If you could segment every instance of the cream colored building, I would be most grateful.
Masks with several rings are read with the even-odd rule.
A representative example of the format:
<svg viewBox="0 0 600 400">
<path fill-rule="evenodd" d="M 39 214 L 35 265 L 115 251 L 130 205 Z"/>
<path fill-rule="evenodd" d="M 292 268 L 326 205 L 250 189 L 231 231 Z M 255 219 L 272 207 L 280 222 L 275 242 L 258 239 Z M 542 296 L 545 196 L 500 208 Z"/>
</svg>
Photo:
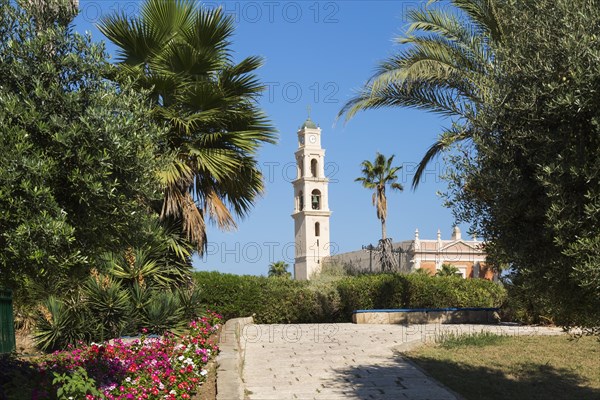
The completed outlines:
<svg viewBox="0 0 600 400">
<path fill-rule="evenodd" d="M 328 180 L 325 176 L 325 151 L 321 146 L 321 130 L 309 117 L 298 130 L 298 148 L 295 154 L 297 166 L 297 177 L 293 182 L 295 204 L 292 216 L 294 220 L 295 234 L 295 252 L 294 273 L 295 279 L 305 280 L 320 272 L 323 259 L 330 256 L 330 218 L 331 212 L 328 205 Z"/>
<path fill-rule="evenodd" d="M 408 250 L 408 258 L 413 270 L 420 269 L 424 269 L 428 270 L 433 274 L 440 270 L 443 264 L 450 264 L 459 269 L 461 275 L 465 278 L 480 278 L 493 279 L 492 271 L 486 267 L 486 255 L 484 250 L 483 243 L 475 238 L 471 240 L 463 239 L 459 227 L 454 227 L 450 240 L 442 240 L 440 229 L 435 240 L 420 240 L 418 228 L 415 233 L 415 237 Z"/>
<path fill-rule="evenodd" d="M 455 226 L 449 239 L 443 239 L 439 229 L 436 239 L 421 239 L 417 228 L 413 240 L 393 243 L 393 248 L 398 258 L 396 270 L 407 273 L 420 269 L 428 270 L 431 274 L 435 274 L 445 264 L 450 264 L 456 267 L 464 278 L 476 278 L 493 279 L 494 275 L 492 270 L 486 266 L 486 255 L 483 242 L 473 238 L 471 240 L 463 238 L 459 228 Z M 370 250 L 366 249 L 334 255 L 325 260 L 326 263 L 340 264 L 350 269 L 361 271 L 370 271 L 374 272 L 381 271 L 377 250 Z"/>
</svg>

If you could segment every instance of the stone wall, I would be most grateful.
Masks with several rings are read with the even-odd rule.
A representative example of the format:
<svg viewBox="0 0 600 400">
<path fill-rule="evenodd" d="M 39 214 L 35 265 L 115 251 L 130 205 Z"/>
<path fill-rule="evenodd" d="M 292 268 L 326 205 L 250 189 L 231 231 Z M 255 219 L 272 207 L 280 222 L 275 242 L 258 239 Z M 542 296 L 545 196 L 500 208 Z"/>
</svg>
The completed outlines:
<svg viewBox="0 0 600 400">
<path fill-rule="evenodd" d="M 352 319 L 353 323 L 360 324 L 462 324 L 485 323 L 496 323 L 499 319 L 496 308 L 450 308 L 446 309 L 422 309 L 358 310 L 353 313 Z"/>
</svg>

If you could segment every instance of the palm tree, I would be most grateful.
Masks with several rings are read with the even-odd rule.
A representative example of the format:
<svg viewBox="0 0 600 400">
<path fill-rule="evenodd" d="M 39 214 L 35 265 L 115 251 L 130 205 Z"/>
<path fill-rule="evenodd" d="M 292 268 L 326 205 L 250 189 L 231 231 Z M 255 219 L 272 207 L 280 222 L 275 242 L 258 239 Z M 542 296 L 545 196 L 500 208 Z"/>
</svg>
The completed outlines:
<svg viewBox="0 0 600 400">
<path fill-rule="evenodd" d="M 382 241 L 386 241 L 386 227 L 385 223 L 387 216 L 387 208 L 386 185 L 392 189 L 402 191 L 404 186 L 396 182 L 398 178 L 397 173 L 402 167 L 393 167 L 392 163 L 395 156 L 387 158 L 382 154 L 377 153 L 373 164 L 368 159 L 361 163 L 363 176 L 354 180 L 362 183 L 363 187 L 374 190 L 372 198 L 372 203 L 376 208 L 377 218 L 381 220 L 382 228 Z"/>
<path fill-rule="evenodd" d="M 443 265 L 442 263 L 441 269 L 437 271 L 436 276 L 442 276 L 446 277 L 453 276 L 460 276 L 460 272 L 458 268 L 451 264 L 444 263 Z"/>
<path fill-rule="evenodd" d="M 421 275 L 431 276 L 432 274 L 430 270 L 422 268 L 417 268 L 412 271 L 412 273 L 416 274 Z"/>
<path fill-rule="evenodd" d="M 287 271 L 289 265 L 283 261 L 278 261 L 270 264 L 269 267 L 268 276 L 271 277 L 284 277 L 289 278 L 291 277 L 291 273 Z"/>
<path fill-rule="evenodd" d="M 194 0 L 147 0 L 142 6 L 139 15 L 130 18 L 123 14 L 104 17 L 99 26 L 100 31 L 118 47 L 118 63 L 113 74 L 114 79 L 134 79 L 140 90 L 147 91 L 155 106 L 155 117 L 168 125 L 168 131 L 162 144 L 164 154 L 174 154 L 171 163 L 159 174 L 164 188 L 164 197 L 160 211 L 162 220 L 176 223 L 201 253 L 206 245 L 206 217 L 223 229 L 235 228 L 234 216 L 245 216 L 255 200 L 263 191 L 263 179 L 255 156 L 262 143 L 275 143 L 274 128 L 258 107 L 257 100 L 264 87 L 253 72 L 264 63 L 260 57 L 248 57 L 235 65 L 230 47 L 234 26 L 234 18 L 225 15 L 220 8 L 212 11 L 196 6 Z"/>
<path fill-rule="evenodd" d="M 407 18 L 411 23 L 405 35 L 395 40 L 404 46 L 400 52 L 381 63 L 375 73 L 359 92 L 343 106 L 338 115 L 348 121 L 360 111 L 392 106 L 411 107 L 433 112 L 453 119 L 452 126 L 445 130 L 425 154 L 419 164 L 411 186 L 416 188 L 428 163 L 441 152 L 458 142 L 473 138 L 478 131 L 473 123 L 478 111 L 490 96 L 488 88 L 489 72 L 494 66 L 493 43 L 502 40 L 502 31 L 493 0 L 451 0 L 452 10 L 448 11 L 447 7 L 430 8 L 429 4 L 438 1 L 430 0 L 425 8 L 408 10 Z"/>
</svg>

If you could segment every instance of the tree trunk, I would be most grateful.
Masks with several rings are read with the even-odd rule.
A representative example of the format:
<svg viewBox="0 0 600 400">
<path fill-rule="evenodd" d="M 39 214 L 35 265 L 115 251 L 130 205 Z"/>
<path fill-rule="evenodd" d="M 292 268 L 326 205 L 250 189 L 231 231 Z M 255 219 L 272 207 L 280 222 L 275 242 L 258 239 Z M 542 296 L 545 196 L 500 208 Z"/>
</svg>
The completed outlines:
<svg viewBox="0 0 600 400">
<path fill-rule="evenodd" d="M 386 230 L 385 219 L 383 218 L 381 219 L 382 227 L 382 240 L 385 240 L 386 238 Z"/>
<path fill-rule="evenodd" d="M 380 263 L 382 272 L 390 272 L 398 270 L 398 260 L 393 251 L 392 239 L 386 239 L 379 240 L 379 245 L 378 247 L 380 259 Z"/>
</svg>

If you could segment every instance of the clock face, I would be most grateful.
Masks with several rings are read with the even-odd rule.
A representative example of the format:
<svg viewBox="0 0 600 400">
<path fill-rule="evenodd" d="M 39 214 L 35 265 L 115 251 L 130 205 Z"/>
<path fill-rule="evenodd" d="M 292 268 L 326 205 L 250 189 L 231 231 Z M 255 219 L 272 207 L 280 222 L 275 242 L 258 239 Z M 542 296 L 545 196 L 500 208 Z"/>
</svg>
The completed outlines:
<svg viewBox="0 0 600 400">
<path fill-rule="evenodd" d="M 314 143 L 313 144 L 315 143 L 317 139 L 315 135 L 310 135 L 309 138 L 310 143 Z"/>
</svg>

